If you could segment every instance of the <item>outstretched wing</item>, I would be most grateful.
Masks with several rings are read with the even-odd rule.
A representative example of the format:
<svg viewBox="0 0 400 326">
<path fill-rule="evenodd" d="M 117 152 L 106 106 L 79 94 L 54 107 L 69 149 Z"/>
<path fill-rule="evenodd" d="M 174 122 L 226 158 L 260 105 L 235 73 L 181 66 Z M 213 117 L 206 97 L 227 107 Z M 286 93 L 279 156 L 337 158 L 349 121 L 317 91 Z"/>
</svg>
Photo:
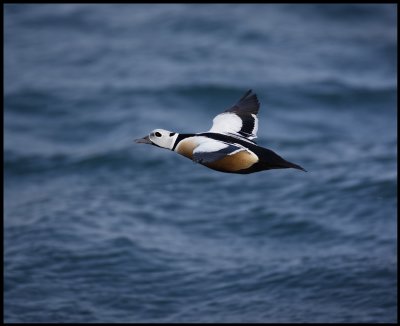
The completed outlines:
<svg viewBox="0 0 400 326">
<path fill-rule="evenodd" d="M 228 155 L 232 155 L 246 149 L 235 143 L 234 145 L 211 139 L 210 139 L 203 142 L 193 150 L 193 161 L 203 164 L 210 163 L 220 160 Z"/>
<path fill-rule="evenodd" d="M 213 120 L 213 126 L 209 131 L 211 132 L 234 135 L 251 140 L 257 137 L 258 121 L 257 114 L 260 106 L 256 94 L 252 93 L 252 90 L 248 90 L 236 104 L 222 113 L 216 116 Z"/>
</svg>

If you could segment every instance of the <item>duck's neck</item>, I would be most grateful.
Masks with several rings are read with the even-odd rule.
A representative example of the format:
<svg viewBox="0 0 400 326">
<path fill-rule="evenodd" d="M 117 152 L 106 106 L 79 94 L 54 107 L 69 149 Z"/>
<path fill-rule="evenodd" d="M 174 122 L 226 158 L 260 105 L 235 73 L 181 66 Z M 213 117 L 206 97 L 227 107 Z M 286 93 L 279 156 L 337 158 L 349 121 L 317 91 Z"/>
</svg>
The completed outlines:
<svg viewBox="0 0 400 326">
<path fill-rule="evenodd" d="M 178 133 L 174 136 L 175 140 L 173 144 L 173 147 L 171 149 L 173 152 L 177 146 L 183 139 L 194 136 L 196 134 L 178 134 Z"/>
</svg>

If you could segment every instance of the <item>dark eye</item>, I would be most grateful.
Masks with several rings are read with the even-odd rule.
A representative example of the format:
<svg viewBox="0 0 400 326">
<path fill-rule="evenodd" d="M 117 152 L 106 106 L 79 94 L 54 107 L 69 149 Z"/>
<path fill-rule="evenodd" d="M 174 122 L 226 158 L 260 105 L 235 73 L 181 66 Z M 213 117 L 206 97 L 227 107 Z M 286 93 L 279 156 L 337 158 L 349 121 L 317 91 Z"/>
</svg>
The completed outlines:
<svg viewBox="0 0 400 326">
<path fill-rule="evenodd" d="M 155 132 L 155 136 L 157 137 L 161 137 L 162 136 L 161 133 L 157 132 Z"/>
<path fill-rule="evenodd" d="M 168 135 L 171 137 L 175 135 L 175 132 L 172 132 Z"/>
</svg>

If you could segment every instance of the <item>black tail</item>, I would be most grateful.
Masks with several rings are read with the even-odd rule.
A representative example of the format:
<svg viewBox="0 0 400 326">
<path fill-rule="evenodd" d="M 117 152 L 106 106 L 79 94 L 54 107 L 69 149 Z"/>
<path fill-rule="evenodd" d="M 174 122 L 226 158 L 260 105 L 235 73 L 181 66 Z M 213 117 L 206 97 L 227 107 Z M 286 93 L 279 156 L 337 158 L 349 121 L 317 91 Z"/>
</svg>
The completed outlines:
<svg viewBox="0 0 400 326">
<path fill-rule="evenodd" d="M 257 151 L 257 155 L 259 156 L 260 161 L 259 161 L 265 169 L 274 169 L 293 168 L 301 170 L 305 172 L 308 172 L 304 168 L 299 165 L 287 161 L 271 150 L 264 148 L 258 147 L 260 150 Z"/>
<path fill-rule="evenodd" d="M 307 172 L 307 170 L 306 170 L 302 167 L 299 165 L 286 161 L 285 162 L 285 166 L 284 164 L 283 168 L 293 168 L 301 170 L 305 172 Z"/>
</svg>

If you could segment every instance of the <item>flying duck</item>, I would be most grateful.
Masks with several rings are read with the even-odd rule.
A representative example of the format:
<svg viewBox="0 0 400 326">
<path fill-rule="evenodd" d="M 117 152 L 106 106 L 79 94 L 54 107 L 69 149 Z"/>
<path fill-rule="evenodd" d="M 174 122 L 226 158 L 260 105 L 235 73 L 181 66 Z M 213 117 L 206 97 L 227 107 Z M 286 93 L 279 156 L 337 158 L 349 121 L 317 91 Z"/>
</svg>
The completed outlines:
<svg viewBox="0 0 400 326">
<path fill-rule="evenodd" d="M 213 125 L 209 131 L 201 133 L 180 134 L 162 129 L 156 129 L 143 138 L 134 140 L 138 143 L 150 144 L 159 147 L 171 150 L 211 169 L 228 173 L 247 174 L 272 169 L 295 168 L 303 171 L 307 171 L 300 166 L 284 159 L 273 151 L 269 149 L 258 146 L 254 140 L 257 136 L 258 124 L 258 120 L 257 116 L 260 105 L 256 95 L 252 90 L 248 90 L 235 105 L 218 115 L 213 120 Z"/>
</svg>

